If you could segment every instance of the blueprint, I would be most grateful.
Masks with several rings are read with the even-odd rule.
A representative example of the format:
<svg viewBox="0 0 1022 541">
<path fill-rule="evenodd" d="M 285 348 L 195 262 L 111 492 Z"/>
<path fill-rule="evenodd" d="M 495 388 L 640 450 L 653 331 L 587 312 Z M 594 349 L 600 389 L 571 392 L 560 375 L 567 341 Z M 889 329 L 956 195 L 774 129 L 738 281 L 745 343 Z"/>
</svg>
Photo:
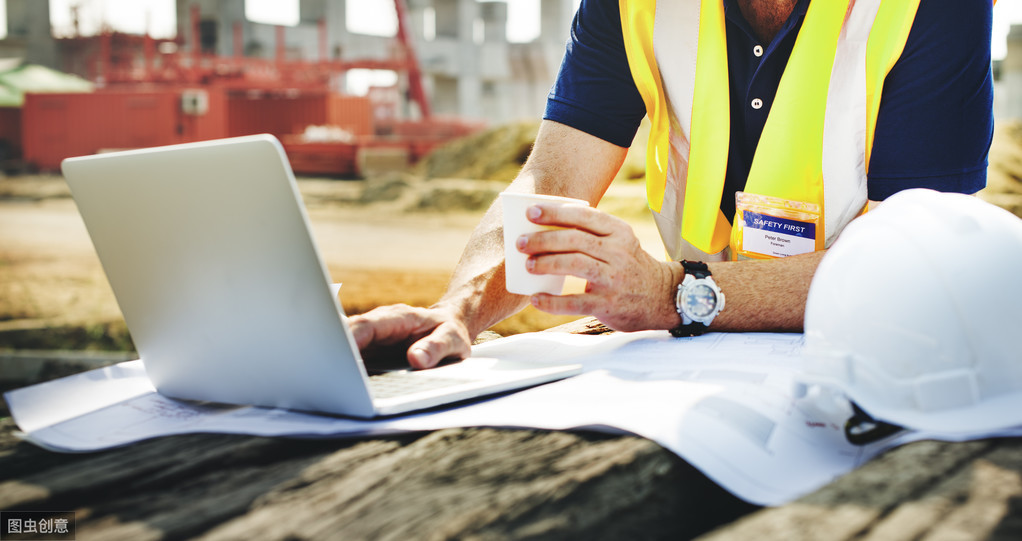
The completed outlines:
<svg viewBox="0 0 1022 541">
<path fill-rule="evenodd" d="M 585 371 L 579 376 L 505 395 L 446 409 L 377 420 L 361 420 L 267 408 L 189 402 L 163 397 L 150 384 L 141 361 L 132 361 L 9 392 L 5 396 L 13 416 L 25 438 L 43 447 L 62 452 L 96 451 L 165 435 L 204 432 L 296 437 L 349 437 L 476 426 L 596 430 L 640 435 L 674 452 L 740 498 L 762 505 L 777 505 L 811 492 L 896 444 L 933 435 L 906 432 L 861 448 L 846 442 L 842 426 L 851 414 L 850 404 L 839 395 L 800 383 L 802 334 L 712 333 L 698 337 L 677 339 L 662 331 L 648 331 L 595 336 L 529 332 L 475 346 L 473 355 L 532 361 L 582 363 Z"/>
</svg>

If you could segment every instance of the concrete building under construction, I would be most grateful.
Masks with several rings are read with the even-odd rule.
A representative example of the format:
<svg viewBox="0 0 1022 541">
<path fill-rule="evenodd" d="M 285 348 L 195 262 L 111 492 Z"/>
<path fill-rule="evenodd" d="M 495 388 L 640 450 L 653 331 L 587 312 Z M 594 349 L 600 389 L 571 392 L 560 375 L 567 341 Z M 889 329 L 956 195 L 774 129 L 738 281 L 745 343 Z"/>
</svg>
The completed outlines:
<svg viewBox="0 0 1022 541">
<path fill-rule="evenodd" d="M 358 10 L 344 0 L 300 0 L 298 24 L 287 26 L 262 24 L 246 20 L 245 0 L 179 0 L 175 3 L 177 31 L 171 38 L 120 32 L 107 26 L 86 33 L 80 29 L 79 8 L 72 8 L 71 24 L 54 35 L 47 0 L 6 0 L 9 33 L 0 47 L 0 115 L 0 166 L 55 171 L 63 158 L 115 149 L 148 147 L 262 133 L 272 134 L 282 141 L 296 173 L 338 176 L 362 175 L 415 162 L 440 145 L 483 128 L 515 120 L 539 118 L 564 48 L 576 0 L 542 0 L 541 38 L 521 45 L 506 40 L 507 3 L 471 0 L 391 0 L 398 27 L 391 37 L 351 33 L 346 17 Z M 358 77 L 383 73 L 386 80 L 364 88 L 365 95 L 346 91 Z M 75 73 L 88 88 L 84 91 L 47 83 L 67 77 Z"/>
<path fill-rule="evenodd" d="M 1007 53 L 1004 59 L 998 65 L 999 79 L 995 87 L 995 114 L 998 118 L 1011 119 L 1022 119 L 1022 25 L 1012 25 L 1007 38 Z"/>
<path fill-rule="evenodd" d="M 541 0 L 540 36 L 530 43 L 509 43 L 506 37 L 507 3 L 472 0 L 405 0 L 409 37 L 420 64 L 424 83 L 434 113 L 487 121 L 492 124 L 523 118 L 535 118 L 542 113 L 545 98 L 556 73 L 578 0 Z M 245 17 L 245 0 L 177 0 L 178 41 L 184 47 L 197 42 L 204 52 L 223 56 L 275 58 L 310 61 L 357 59 L 386 59 L 394 56 L 395 38 L 350 33 L 346 19 L 348 0 L 300 0 L 299 24 L 280 30 L 274 26 L 248 21 Z M 90 75 L 65 40 L 55 39 L 50 30 L 49 2 L 37 0 L 7 0 L 8 36 L 0 42 L 0 57 L 17 57 L 60 70 Z M 197 8 L 199 25 L 189 24 Z M 335 83 L 342 90 L 345 82 L 342 75 Z"/>
</svg>

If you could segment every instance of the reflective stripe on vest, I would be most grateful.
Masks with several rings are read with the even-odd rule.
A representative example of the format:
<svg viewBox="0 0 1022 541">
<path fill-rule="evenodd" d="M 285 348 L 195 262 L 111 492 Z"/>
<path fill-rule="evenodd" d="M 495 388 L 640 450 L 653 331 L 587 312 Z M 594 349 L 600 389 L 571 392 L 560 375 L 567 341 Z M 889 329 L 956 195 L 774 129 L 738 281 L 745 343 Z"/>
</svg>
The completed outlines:
<svg viewBox="0 0 1022 541">
<path fill-rule="evenodd" d="M 817 236 L 817 250 L 829 245 L 845 225 L 863 210 L 866 202 L 866 174 L 884 79 L 902 53 L 920 0 L 826 0 L 811 2 L 779 86 L 751 166 L 745 192 L 818 204 L 823 211 L 825 233 Z M 623 36 L 631 73 L 645 104 L 651 124 L 646 167 L 648 201 L 670 259 L 727 259 L 731 227 L 719 209 L 727 166 L 730 120 L 730 108 L 723 0 L 620 0 Z"/>
</svg>

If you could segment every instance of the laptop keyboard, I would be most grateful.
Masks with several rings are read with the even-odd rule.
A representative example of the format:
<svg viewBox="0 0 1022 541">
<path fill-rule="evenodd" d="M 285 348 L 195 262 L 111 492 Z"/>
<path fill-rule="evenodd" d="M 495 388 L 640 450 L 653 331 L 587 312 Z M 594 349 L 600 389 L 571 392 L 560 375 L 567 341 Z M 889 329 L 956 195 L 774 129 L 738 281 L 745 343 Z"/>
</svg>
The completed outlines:
<svg viewBox="0 0 1022 541">
<path fill-rule="evenodd" d="M 408 371 L 393 371 L 369 376 L 369 387 L 374 398 L 389 398 L 419 392 L 432 390 L 467 383 L 471 380 L 457 378 L 426 376 L 416 372 Z"/>
</svg>

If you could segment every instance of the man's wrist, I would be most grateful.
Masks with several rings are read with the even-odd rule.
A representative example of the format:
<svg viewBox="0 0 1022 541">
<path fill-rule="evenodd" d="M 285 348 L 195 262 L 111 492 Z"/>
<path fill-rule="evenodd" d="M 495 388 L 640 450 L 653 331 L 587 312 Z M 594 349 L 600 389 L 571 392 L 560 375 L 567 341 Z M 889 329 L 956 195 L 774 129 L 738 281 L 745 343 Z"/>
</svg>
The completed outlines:
<svg viewBox="0 0 1022 541">
<path fill-rule="evenodd" d="M 428 308 L 430 310 L 443 313 L 447 316 L 448 320 L 452 320 L 460 322 L 469 330 L 470 335 L 474 338 L 478 332 L 473 333 L 472 326 L 468 320 L 466 306 L 453 299 L 447 298 L 442 298 Z M 480 329 L 480 332 L 486 329 Z"/>
<path fill-rule="evenodd" d="M 679 261 L 668 261 L 669 279 L 664 296 L 667 300 L 663 304 L 667 310 L 661 324 L 657 328 L 670 330 L 675 328 L 682 324 L 682 319 L 681 315 L 677 310 L 676 299 L 677 289 L 684 279 L 685 275 L 685 271 L 682 265 Z"/>
<path fill-rule="evenodd" d="M 712 273 L 706 263 L 698 261 L 681 261 L 682 277 L 676 288 L 675 299 L 675 308 L 681 320 L 678 325 L 670 329 L 672 335 L 676 337 L 695 336 L 704 333 L 717 316 L 725 307 L 725 296 L 713 278 Z"/>
<path fill-rule="evenodd" d="M 464 326 L 472 338 L 526 306 L 527 297 L 509 294 L 504 287 L 504 280 L 494 281 L 481 279 L 449 289 L 430 309 L 444 312 Z"/>
</svg>

